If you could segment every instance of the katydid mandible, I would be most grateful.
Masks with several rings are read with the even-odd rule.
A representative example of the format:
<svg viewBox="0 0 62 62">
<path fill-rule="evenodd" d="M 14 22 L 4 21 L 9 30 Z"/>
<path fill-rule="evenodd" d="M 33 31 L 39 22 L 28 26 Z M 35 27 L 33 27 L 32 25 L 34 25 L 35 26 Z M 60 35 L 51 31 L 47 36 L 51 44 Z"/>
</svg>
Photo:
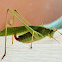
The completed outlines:
<svg viewBox="0 0 62 62">
<path fill-rule="evenodd" d="M 32 47 L 32 42 L 34 42 L 34 41 L 42 39 L 47 36 L 54 39 L 59 43 L 53 36 L 54 34 L 57 30 L 58 29 L 54 28 L 49 29 L 51 28 L 46 28 L 42 26 L 36 26 L 32 25 L 26 21 L 22 15 L 16 10 L 15 9 L 13 13 L 9 8 L 7 11 L 7 17 L 6 24 L 6 28 L 4 29 L 0 32 L 0 36 L 5 36 L 5 52 L 1 60 L 5 57 L 6 53 L 6 44 L 7 36 L 12 35 L 12 45 L 13 43 L 13 34 L 14 36 L 14 37 L 17 41 L 25 43 L 31 43 L 31 49 Z M 15 27 L 7 27 L 8 21 L 8 11 L 12 13 L 15 19 L 16 18 L 25 26 Z M 27 25 L 22 21 L 15 15 L 15 12 L 20 15 L 20 16 L 27 24 Z M 13 21 L 13 26 L 14 24 L 14 19 Z M 15 35 L 20 35 L 18 37 Z M 62 35 L 61 32 L 60 34 Z"/>
</svg>

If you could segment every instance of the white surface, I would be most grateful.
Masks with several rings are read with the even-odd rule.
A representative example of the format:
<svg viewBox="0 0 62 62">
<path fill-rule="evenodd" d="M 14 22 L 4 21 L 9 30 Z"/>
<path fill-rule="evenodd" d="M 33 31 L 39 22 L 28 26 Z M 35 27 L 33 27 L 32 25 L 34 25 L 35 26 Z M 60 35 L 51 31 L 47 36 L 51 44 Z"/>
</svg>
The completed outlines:
<svg viewBox="0 0 62 62">
<path fill-rule="evenodd" d="M 62 62 L 62 46 L 57 43 L 54 39 L 49 39 L 51 38 L 47 37 L 41 40 L 34 42 L 33 43 L 33 47 L 34 48 L 30 49 L 30 43 L 26 44 L 19 42 L 14 39 L 14 43 L 12 46 L 11 41 L 11 36 L 6 37 L 8 38 L 7 41 L 7 53 L 5 57 L 1 62 Z M 3 55 L 4 53 L 4 37 L 0 37 L 0 60 Z M 54 36 L 62 45 L 62 37 L 57 31 Z M 61 30 L 60 31 L 61 33 Z"/>
</svg>

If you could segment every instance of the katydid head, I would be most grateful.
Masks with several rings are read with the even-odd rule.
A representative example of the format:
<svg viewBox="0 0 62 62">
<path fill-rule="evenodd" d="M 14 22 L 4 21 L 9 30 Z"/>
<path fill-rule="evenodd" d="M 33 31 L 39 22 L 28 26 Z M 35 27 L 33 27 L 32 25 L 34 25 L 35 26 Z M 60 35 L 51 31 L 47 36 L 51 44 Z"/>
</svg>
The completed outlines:
<svg viewBox="0 0 62 62">
<path fill-rule="evenodd" d="M 52 28 L 49 35 L 52 37 L 49 38 L 53 38 L 54 34 L 56 31 L 53 29 Z"/>
</svg>

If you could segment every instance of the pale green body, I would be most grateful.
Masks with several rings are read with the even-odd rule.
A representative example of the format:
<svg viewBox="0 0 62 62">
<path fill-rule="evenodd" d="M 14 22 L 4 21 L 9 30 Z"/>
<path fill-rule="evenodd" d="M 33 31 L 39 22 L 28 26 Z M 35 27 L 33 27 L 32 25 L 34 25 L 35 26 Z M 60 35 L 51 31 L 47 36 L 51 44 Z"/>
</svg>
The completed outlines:
<svg viewBox="0 0 62 62">
<path fill-rule="evenodd" d="M 18 39 L 20 42 L 29 43 L 30 43 L 31 40 L 32 42 L 32 34 L 24 27 L 26 26 L 21 26 L 19 27 L 8 27 L 7 30 L 7 36 L 12 35 L 19 35 Z M 43 38 L 49 35 L 50 35 L 52 38 L 55 31 L 54 30 L 43 27 L 39 26 L 28 26 L 30 27 L 37 32 L 43 35 L 44 36 L 40 36 L 39 34 L 39 39 L 38 39 L 34 37 L 33 36 L 33 41 L 42 39 Z M 0 32 L 0 36 L 5 36 L 5 29 L 4 29 Z"/>
</svg>

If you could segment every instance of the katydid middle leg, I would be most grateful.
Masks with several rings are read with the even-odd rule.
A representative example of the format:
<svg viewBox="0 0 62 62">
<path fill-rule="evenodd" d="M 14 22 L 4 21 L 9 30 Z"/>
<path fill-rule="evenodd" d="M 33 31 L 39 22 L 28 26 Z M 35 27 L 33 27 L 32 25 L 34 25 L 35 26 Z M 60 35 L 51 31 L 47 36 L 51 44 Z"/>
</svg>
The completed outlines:
<svg viewBox="0 0 62 62">
<path fill-rule="evenodd" d="M 32 38 L 31 45 L 31 49 L 32 47 L 32 43 L 34 35 L 34 31 L 33 30 Z"/>
</svg>

